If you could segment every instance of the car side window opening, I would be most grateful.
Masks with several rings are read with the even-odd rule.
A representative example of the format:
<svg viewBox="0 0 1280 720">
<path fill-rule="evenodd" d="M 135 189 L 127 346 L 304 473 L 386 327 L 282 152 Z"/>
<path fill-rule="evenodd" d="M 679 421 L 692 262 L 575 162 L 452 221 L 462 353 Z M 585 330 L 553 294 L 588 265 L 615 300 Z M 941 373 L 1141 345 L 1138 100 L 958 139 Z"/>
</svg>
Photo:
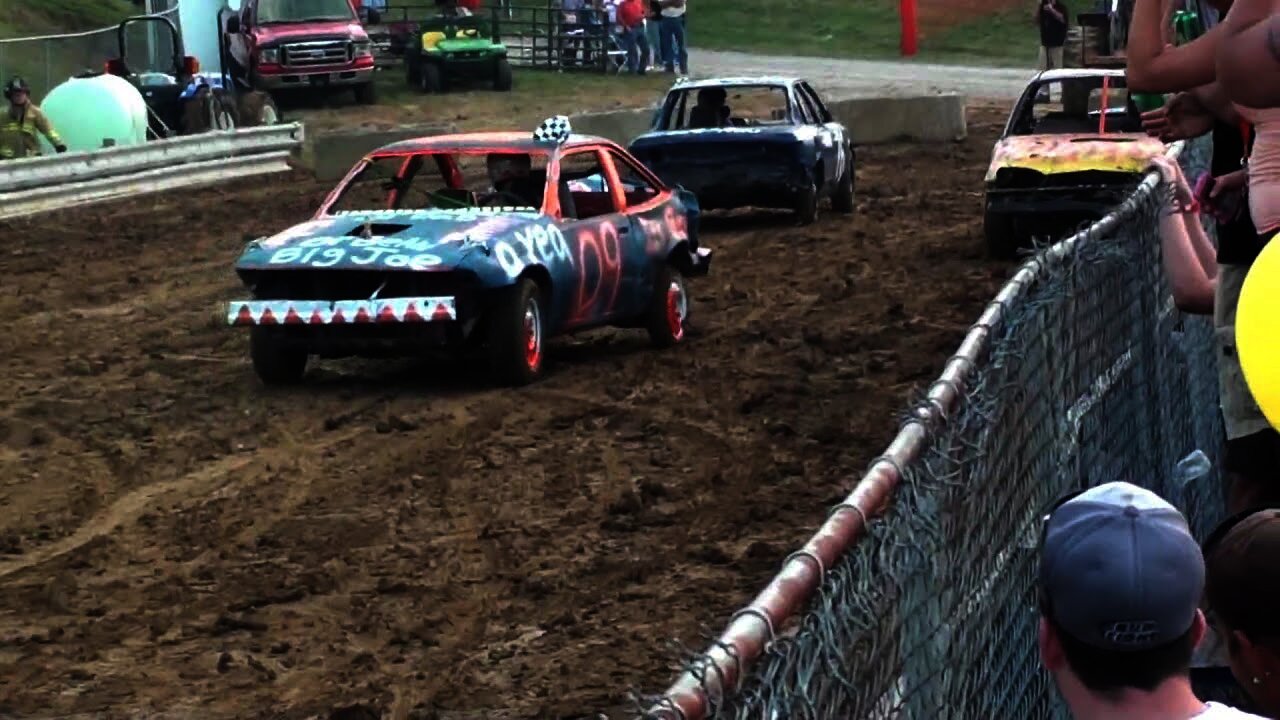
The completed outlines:
<svg viewBox="0 0 1280 720">
<path fill-rule="evenodd" d="M 565 218 L 586 219 L 617 212 L 598 149 L 569 152 L 560 158 L 560 184 L 568 191 L 560 193 L 562 198 L 567 196 L 571 201 L 573 212 L 572 216 L 566 209 L 562 200 L 562 213 Z"/>
<path fill-rule="evenodd" d="M 625 195 L 628 207 L 639 205 L 649 202 L 659 194 L 659 190 L 638 170 L 633 163 L 616 152 L 610 151 L 610 157 L 615 167 Z"/>
<path fill-rule="evenodd" d="M 799 115 L 799 119 L 805 124 L 821 124 L 820 116 L 810 99 L 797 87 L 796 92 L 797 101 L 796 106 Z"/>
<path fill-rule="evenodd" d="M 811 104 L 820 123 L 828 123 L 833 122 L 833 118 L 828 108 L 814 89 L 806 83 L 800 83 L 798 87 L 801 93 Z"/>
</svg>

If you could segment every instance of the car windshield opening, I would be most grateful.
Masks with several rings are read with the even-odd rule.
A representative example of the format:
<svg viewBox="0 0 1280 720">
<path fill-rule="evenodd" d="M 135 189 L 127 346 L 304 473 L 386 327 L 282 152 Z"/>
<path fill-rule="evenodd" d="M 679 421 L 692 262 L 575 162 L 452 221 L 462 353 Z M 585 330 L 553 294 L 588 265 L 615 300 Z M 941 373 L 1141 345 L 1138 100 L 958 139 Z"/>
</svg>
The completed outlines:
<svg viewBox="0 0 1280 720">
<path fill-rule="evenodd" d="M 1142 132 L 1140 116 L 1125 85 L 1124 77 L 1106 77 L 1094 77 L 1052 79 L 1036 83 L 1027 90 L 1026 98 L 1011 128 L 1011 135 L 1073 134 L 1080 135 L 1102 135 Z"/>
<path fill-rule="evenodd" d="M 436 152 L 378 156 L 369 161 L 342 187 L 327 212 L 332 213 L 375 210 L 455 209 L 495 207 L 541 210 L 546 182 L 547 156 L 543 153 L 496 151 Z"/>
<path fill-rule="evenodd" d="M 679 90 L 673 100 L 672 109 L 663 130 L 699 129 L 727 127 L 747 127 L 788 124 L 788 99 L 785 87 L 766 85 L 729 86 L 712 86 Z"/>
<path fill-rule="evenodd" d="M 260 24 L 279 23 L 290 23 L 312 21 L 344 21 L 357 19 L 353 12 L 348 0 L 260 0 L 257 9 L 257 19 Z"/>
</svg>

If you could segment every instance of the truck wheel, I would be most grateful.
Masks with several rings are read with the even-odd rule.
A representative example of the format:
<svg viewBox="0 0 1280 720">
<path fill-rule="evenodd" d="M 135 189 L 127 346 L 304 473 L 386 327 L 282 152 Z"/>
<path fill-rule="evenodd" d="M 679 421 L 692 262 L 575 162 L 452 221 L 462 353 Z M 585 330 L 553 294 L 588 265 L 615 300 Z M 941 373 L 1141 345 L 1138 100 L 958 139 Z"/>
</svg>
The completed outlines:
<svg viewBox="0 0 1280 720">
<path fill-rule="evenodd" d="M 434 63 L 423 63 L 420 69 L 420 81 L 419 85 L 422 91 L 428 94 L 441 93 L 443 90 L 443 82 L 440 67 Z"/>
<path fill-rule="evenodd" d="M 496 62 L 494 84 L 494 89 L 501 92 L 506 92 L 511 90 L 513 82 L 512 69 L 506 58 L 499 58 Z"/>
<path fill-rule="evenodd" d="M 231 94 L 223 88 L 213 88 L 210 94 L 211 101 L 209 108 L 211 129 L 220 130 L 234 130 L 240 123 L 238 108 Z"/>
<path fill-rule="evenodd" d="M 367 105 L 371 105 L 376 104 L 377 98 L 376 85 L 374 81 L 355 86 L 354 92 L 356 101 L 360 104 Z"/>
<path fill-rule="evenodd" d="M 659 270 L 654 286 L 654 291 L 646 314 L 645 323 L 652 345 L 658 348 L 668 348 L 683 342 L 690 313 L 690 302 L 684 277 L 675 269 L 667 264 Z"/>
<path fill-rule="evenodd" d="M 984 213 L 984 237 L 989 256 L 994 259 L 1008 260 L 1017 258 L 1020 244 L 1014 227 L 1013 218 L 1005 214 L 994 212 L 988 206 Z"/>
<path fill-rule="evenodd" d="M 818 213 L 818 190 L 815 181 L 810 180 L 808 187 L 801 191 L 796 199 L 794 211 L 798 224 L 803 226 L 815 223 Z"/>
<path fill-rule="evenodd" d="M 306 349 L 281 343 L 276 328 L 256 326 L 250 329 L 250 354 L 255 373 L 265 385 L 289 385 L 299 383 L 304 376 L 308 358 Z"/>
<path fill-rule="evenodd" d="M 269 94 L 261 91 L 251 91 L 240 96 L 240 106 L 239 113 L 242 126 L 250 127 L 276 125 L 280 123 L 280 114 L 278 108 Z"/>
<path fill-rule="evenodd" d="M 488 348 L 494 373 L 500 382 L 514 386 L 528 385 L 540 378 L 543 371 L 543 351 L 545 332 L 545 322 L 543 298 L 536 283 L 528 278 L 523 278 L 514 285 L 501 291 L 492 309 L 488 324 Z"/>
<path fill-rule="evenodd" d="M 856 210 L 854 180 L 854 169 L 851 161 L 838 182 L 831 198 L 832 209 L 843 214 L 851 214 Z"/>
</svg>

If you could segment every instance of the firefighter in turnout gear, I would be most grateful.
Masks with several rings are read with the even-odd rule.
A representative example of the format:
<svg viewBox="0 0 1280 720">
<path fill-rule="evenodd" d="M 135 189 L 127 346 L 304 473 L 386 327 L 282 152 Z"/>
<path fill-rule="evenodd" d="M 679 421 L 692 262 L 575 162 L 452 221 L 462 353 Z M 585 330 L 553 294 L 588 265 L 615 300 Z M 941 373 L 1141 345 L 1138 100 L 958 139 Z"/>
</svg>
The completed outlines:
<svg viewBox="0 0 1280 720">
<path fill-rule="evenodd" d="M 67 148 L 59 134 L 51 125 L 46 115 L 30 100 L 29 87 L 23 78 L 15 77 L 5 85 L 4 96 L 9 102 L 8 112 L 0 118 L 0 160 L 30 157 L 40 155 L 40 145 L 36 135 L 37 131 L 45 136 L 58 153 L 66 152 Z"/>
</svg>

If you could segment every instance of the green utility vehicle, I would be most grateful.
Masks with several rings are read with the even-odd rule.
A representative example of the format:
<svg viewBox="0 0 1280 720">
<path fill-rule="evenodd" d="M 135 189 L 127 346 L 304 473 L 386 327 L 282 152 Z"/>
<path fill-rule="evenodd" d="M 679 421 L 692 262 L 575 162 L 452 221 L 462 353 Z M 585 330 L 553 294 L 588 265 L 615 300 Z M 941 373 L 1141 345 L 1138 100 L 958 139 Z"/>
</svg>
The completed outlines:
<svg viewBox="0 0 1280 720">
<path fill-rule="evenodd" d="M 406 49 L 405 62 L 408 82 L 426 93 L 442 93 L 451 87 L 465 83 L 491 83 L 494 90 L 505 92 L 512 89 L 512 70 L 508 60 L 506 47 L 497 37 L 496 22 L 472 15 L 461 15 L 447 12 L 423 21 Z"/>
</svg>

